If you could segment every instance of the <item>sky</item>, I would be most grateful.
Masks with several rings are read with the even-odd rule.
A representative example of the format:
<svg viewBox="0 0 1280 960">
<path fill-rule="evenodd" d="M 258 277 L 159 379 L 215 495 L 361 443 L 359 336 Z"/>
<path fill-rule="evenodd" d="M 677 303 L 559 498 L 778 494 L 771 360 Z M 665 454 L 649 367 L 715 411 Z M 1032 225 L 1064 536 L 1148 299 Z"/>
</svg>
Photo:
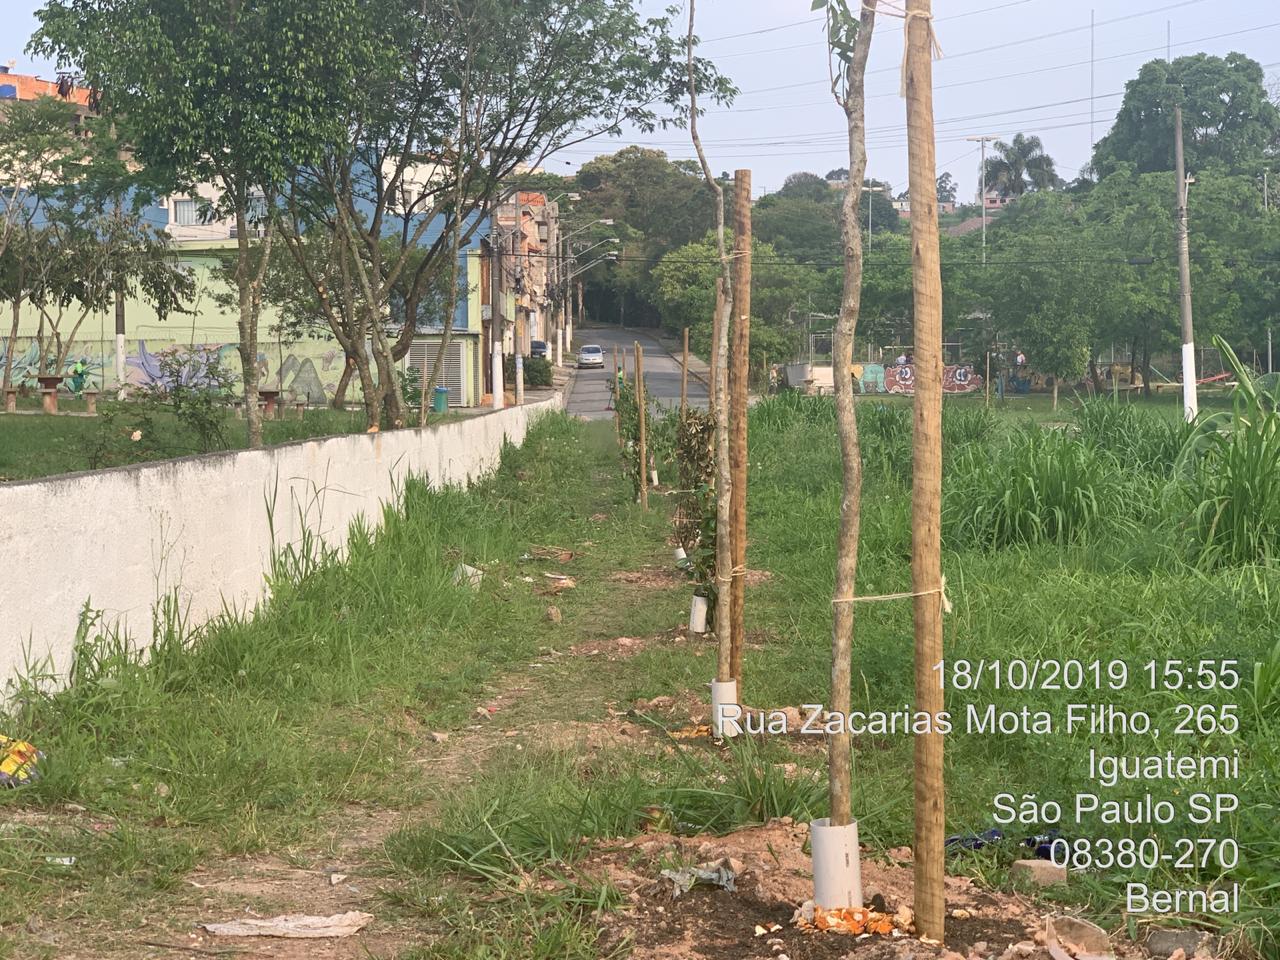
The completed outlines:
<svg viewBox="0 0 1280 960">
<path fill-rule="evenodd" d="M 1271 0 L 1064 0 L 934 0 L 935 31 L 944 56 L 934 63 L 938 172 L 950 171 L 959 184 L 961 200 L 973 200 L 978 188 L 979 148 L 968 136 L 1038 135 L 1068 181 L 1089 161 L 1092 142 L 1106 134 L 1120 104 L 1124 86 L 1147 60 L 1188 54 L 1241 52 L 1263 63 L 1270 81 L 1280 80 L 1280 8 Z M 712 105 L 698 126 L 714 171 L 749 168 L 756 196 L 777 190 L 790 172 L 807 171 L 819 174 L 847 165 L 843 114 L 830 95 L 826 51 L 819 15 L 810 11 L 810 0 L 699 0 L 697 31 L 703 42 L 699 48 L 742 92 L 728 111 Z M 883 14 L 877 21 L 868 70 L 868 176 L 889 182 L 897 194 L 906 188 L 905 105 L 898 94 L 903 41 L 901 20 Z M 694 157 L 687 130 L 671 130 L 596 140 L 561 151 L 546 163 L 547 170 L 567 174 L 592 157 L 633 143 L 662 149 L 675 159 Z M 53 64 L 33 61 L 20 48 L 35 27 L 39 0 L 5 0 L 7 50 L 0 44 L 0 63 L 15 58 L 17 70 L 53 77 Z M 672 0 L 638 0 L 645 15 L 659 15 Z M 687 7 L 676 18 L 682 31 Z"/>
</svg>

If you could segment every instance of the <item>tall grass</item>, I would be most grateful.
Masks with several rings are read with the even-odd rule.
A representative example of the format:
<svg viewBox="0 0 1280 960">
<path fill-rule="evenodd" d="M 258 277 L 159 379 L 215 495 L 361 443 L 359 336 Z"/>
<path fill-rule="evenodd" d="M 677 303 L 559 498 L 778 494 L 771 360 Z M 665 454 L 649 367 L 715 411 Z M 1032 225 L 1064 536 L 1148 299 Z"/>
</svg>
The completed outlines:
<svg viewBox="0 0 1280 960">
<path fill-rule="evenodd" d="M 1231 413 L 1207 417 L 1199 434 L 1186 444 L 1186 458 L 1191 467 L 1186 473 L 1185 493 L 1190 505 L 1189 533 L 1192 554 L 1198 567 L 1209 568 L 1223 565 L 1272 562 L 1280 556 L 1280 416 L 1270 395 L 1255 386 L 1231 349 L 1217 337 L 1215 341 L 1236 370 L 1238 383 Z"/>
<path fill-rule="evenodd" d="M 1075 428 L 1081 441 L 1113 455 L 1124 470 L 1137 469 L 1167 476 L 1172 472 L 1185 445 L 1195 431 L 1194 427 L 1180 419 L 1175 419 L 1145 410 L 1141 410 L 1131 403 L 1104 398 L 1085 401 L 1076 407 L 1073 414 Z"/>
<path fill-rule="evenodd" d="M 970 543 L 995 549 L 1015 544 L 1066 543 L 1083 540 L 1105 518 L 1119 521 L 1131 505 L 1129 488 L 1119 480 L 1120 466 L 1114 457 L 1059 430 L 1026 427 L 992 450 L 973 448 L 958 458 L 944 501 L 944 527 L 953 543 Z"/>
</svg>

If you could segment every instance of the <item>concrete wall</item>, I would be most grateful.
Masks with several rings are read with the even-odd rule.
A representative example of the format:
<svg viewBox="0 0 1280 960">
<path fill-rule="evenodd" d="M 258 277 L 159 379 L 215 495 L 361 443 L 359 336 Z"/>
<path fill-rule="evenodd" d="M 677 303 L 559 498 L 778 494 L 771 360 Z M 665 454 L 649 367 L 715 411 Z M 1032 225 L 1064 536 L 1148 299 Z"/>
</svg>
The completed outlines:
<svg viewBox="0 0 1280 960">
<path fill-rule="evenodd" d="M 267 505 L 273 499 L 276 543 L 298 542 L 305 528 L 320 534 L 328 545 L 343 545 L 352 520 L 362 515 L 371 528 L 380 524 L 383 504 L 392 501 L 408 475 L 425 475 L 433 486 L 465 484 L 496 469 L 504 440 L 522 444 L 530 423 L 545 412 L 563 407 L 562 395 L 550 399 L 425 429 L 331 437 L 260 450 L 209 455 L 0 486 L 0 688 L 21 671 L 27 658 L 50 658 L 60 674 L 68 667 L 80 610 L 86 600 L 110 622 L 122 623 L 138 641 L 151 636 L 151 608 L 158 596 L 177 588 L 194 625 L 204 622 L 227 605 L 246 610 L 264 597 L 272 547 Z"/>
</svg>

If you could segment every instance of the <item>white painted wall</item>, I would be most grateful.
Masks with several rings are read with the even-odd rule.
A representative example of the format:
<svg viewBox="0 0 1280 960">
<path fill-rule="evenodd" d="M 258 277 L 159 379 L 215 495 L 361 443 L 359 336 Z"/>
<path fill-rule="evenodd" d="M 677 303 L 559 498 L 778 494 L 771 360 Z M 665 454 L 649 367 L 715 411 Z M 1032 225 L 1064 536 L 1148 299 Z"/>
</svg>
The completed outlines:
<svg viewBox="0 0 1280 960">
<path fill-rule="evenodd" d="M 563 407 L 563 396 L 424 429 L 330 437 L 260 450 L 208 455 L 0 486 L 0 688 L 22 671 L 27 658 L 51 657 L 59 674 L 68 667 L 80 611 L 86 600 L 109 621 L 123 624 L 137 641 L 151 637 L 151 608 L 157 597 L 175 588 L 187 605 L 192 625 L 204 622 L 227 605 L 246 610 L 263 598 L 272 547 L 266 503 L 274 496 L 276 543 L 298 542 L 307 527 L 335 547 L 344 544 L 350 524 L 359 515 L 374 529 L 408 475 L 425 475 L 434 486 L 463 484 L 488 474 L 498 465 L 503 442 L 522 443 L 530 423 L 543 413 Z"/>
</svg>

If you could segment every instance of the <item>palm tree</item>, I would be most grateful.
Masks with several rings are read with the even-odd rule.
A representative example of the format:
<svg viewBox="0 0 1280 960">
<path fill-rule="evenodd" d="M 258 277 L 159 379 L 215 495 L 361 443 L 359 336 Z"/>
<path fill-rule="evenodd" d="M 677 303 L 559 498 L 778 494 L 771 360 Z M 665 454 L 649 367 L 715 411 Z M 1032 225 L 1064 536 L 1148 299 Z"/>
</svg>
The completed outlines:
<svg viewBox="0 0 1280 960">
<path fill-rule="evenodd" d="M 985 180 L 988 189 L 994 189 L 1007 196 L 1019 197 L 1029 190 L 1045 190 L 1057 188 L 1064 183 L 1057 174 L 1053 160 L 1044 150 L 1039 136 L 1025 136 L 1020 133 L 1013 137 L 1011 142 L 997 141 L 992 145 L 996 155 L 986 159 Z"/>
</svg>

